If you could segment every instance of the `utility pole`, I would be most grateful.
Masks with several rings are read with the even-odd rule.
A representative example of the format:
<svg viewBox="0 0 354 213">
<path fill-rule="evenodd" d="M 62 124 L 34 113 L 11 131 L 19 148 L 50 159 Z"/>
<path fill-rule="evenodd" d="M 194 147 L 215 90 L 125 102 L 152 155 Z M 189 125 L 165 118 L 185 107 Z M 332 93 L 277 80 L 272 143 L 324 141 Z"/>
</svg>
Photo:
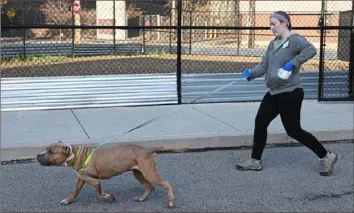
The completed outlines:
<svg viewBox="0 0 354 213">
<path fill-rule="evenodd" d="M 80 13 L 81 9 L 80 0 L 75 0 L 73 4 L 73 8 L 74 24 L 76 26 L 80 26 L 81 24 L 80 17 Z M 75 27 L 75 31 L 74 42 L 76 44 L 80 44 L 81 42 L 81 29 Z"/>
</svg>

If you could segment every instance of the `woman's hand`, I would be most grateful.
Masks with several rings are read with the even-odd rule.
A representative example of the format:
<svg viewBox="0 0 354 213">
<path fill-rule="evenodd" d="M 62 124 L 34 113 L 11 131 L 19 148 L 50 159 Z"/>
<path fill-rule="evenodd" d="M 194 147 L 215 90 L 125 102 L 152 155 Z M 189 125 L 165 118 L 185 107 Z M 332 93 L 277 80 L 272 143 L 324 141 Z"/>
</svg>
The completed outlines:
<svg viewBox="0 0 354 213">
<path fill-rule="evenodd" d="M 248 81 L 254 78 L 253 77 L 251 70 L 247 69 L 245 70 L 244 70 L 242 74 L 242 78 L 246 78 Z"/>
<path fill-rule="evenodd" d="M 290 60 L 289 62 L 284 65 L 283 67 L 278 70 L 278 77 L 284 80 L 290 79 L 288 78 L 291 76 L 292 72 L 295 67 L 291 62 Z"/>
</svg>

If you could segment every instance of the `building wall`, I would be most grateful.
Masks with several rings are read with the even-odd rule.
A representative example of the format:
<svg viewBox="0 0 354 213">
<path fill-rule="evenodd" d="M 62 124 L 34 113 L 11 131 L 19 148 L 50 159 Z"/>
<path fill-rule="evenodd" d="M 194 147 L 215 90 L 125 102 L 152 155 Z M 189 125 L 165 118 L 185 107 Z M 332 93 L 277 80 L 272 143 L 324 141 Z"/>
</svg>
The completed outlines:
<svg viewBox="0 0 354 213">
<path fill-rule="evenodd" d="M 115 18 L 115 25 L 118 26 L 126 26 L 127 22 L 126 17 L 126 2 L 124 1 L 118 0 L 120 1 L 115 1 L 115 3 L 112 1 L 97 1 L 96 3 L 97 25 L 100 26 L 110 26 L 114 25 L 114 20 Z M 113 30 L 98 29 L 97 32 L 97 38 L 100 39 L 113 39 Z M 123 40 L 127 38 L 127 34 L 126 30 L 118 30 L 120 29 L 116 30 L 116 39 L 119 40 Z M 114 12 L 115 16 L 114 18 Z M 115 4 L 115 8 L 114 7 Z"/>
<path fill-rule="evenodd" d="M 260 27 L 269 26 L 269 18 L 272 12 L 279 10 L 282 10 L 289 13 L 293 28 L 294 27 L 318 27 L 320 15 L 321 14 L 322 2 L 320 1 L 256 1 L 256 5 L 255 26 Z M 339 12 L 350 10 L 352 7 L 352 1 L 332 1 L 328 0 L 326 4 L 327 12 L 329 13 L 326 17 L 326 25 L 333 26 L 339 26 Z M 255 32 L 255 44 L 258 46 L 264 46 L 268 45 L 269 41 L 274 38 L 270 30 L 259 30 Z M 318 48 L 320 43 L 320 30 L 298 30 L 296 31 L 303 35 Z M 332 49 L 337 48 L 338 38 L 338 30 L 329 30 L 325 32 L 326 34 L 326 42 L 328 43 L 327 47 Z M 249 17 L 248 13 L 249 7 L 249 1 L 240 1 L 240 8 L 242 16 L 242 26 L 248 26 L 247 21 Z M 241 43 L 247 44 L 249 31 L 242 31 L 243 34 Z"/>
<path fill-rule="evenodd" d="M 291 17 L 292 27 L 317 27 L 319 23 L 319 15 L 295 15 Z M 319 48 L 320 36 L 320 30 L 295 30 L 299 33 L 305 36 L 311 42 L 315 43 Z M 267 42 L 274 38 L 270 30 L 259 30 L 255 31 L 256 36 L 255 41 L 262 43 L 267 44 Z M 255 24 L 256 22 L 256 27 L 260 27 L 269 26 L 269 14 L 263 14 L 257 14 Z M 338 30 L 328 30 L 326 33 L 326 42 L 331 43 L 336 43 L 338 40 Z M 339 13 L 332 15 L 328 16 L 328 21 L 327 25 L 335 26 L 339 24 Z M 246 27 L 247 18 L 248 14 L 244 14 L 242 20 L 242 24 Z M 242 35 L 242 41 L 247 41 L 248 35 Z M 243 31 L 244 34 L 248 31 Z"/>
<path fill-rule="evenodd" d="M 273 12 L 279 10 L 295 12 L 312 12 L 316 11 L 321 12 L 322 0 L 310 1 L 299 0 L 297 1 L 288 1 L 290 0 L 282 1 L 256 0 L 256 12 Z M 343 0 L 339 1 L 327 0 L 327 7 L 328 11 L 343 11 L 351 9 L 352 4 L 352 0 Z M 241 0 L 240 5 L 240 11 L 249 11 L 249 1 Z"/>
</svg>

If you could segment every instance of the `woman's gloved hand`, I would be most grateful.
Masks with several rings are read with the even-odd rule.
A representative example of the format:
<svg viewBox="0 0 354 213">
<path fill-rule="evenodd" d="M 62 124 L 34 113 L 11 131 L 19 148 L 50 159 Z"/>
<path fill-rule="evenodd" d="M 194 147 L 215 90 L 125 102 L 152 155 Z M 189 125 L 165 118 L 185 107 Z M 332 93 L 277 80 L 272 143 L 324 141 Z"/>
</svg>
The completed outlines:
<svg viewBox="0 0 354 213">
<path fill-rule="evenodd" d="M 292 71 L 295 67 L 290 61 L 286 63 L 282 68 L 278 69 L 278 77 L 284 80 L 285 80 L 289 79 L 290 75 L 291 77 Z"/>
<path fill-rule="evenodd" d="M 247 69 L 245 69 L 242 74 L 242 78 L 246 78 L 249 82 L 250 79 L 252 79 L 252 75 L 251 70 Z"/>
</svg>

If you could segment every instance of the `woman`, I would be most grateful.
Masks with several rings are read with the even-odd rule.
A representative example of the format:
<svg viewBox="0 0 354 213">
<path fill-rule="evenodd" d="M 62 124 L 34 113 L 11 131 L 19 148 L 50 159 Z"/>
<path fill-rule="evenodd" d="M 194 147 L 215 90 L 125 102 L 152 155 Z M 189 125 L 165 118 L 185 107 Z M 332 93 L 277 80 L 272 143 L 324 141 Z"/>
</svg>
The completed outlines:
<svg viewBox="0 0 354 213">
<path fill-rule="evenodd" d="M 270 89 L 265 95 L 261 103 L 255 119 L 255 125 L 252 154 L 250 158 L 244 162 L 236 165 L 237 169 L 242 171 L 249 170 L 260 171 L 262 168 L 261 157 L 266 144 L 267 136 L 267 128 L 271 121 L 279 114 L 287 134 L 313 151 L 318 157 L 320 161 L 320 175 L 326 176 L 331 174 L 335 163 L 337 160 L 337 154 L 326 150 L 318 140 L 311 134 L 301 128 L 300 121 L 300 117 L 302 102 L 304 98 L 304 91 L 300 84 L 299 74 L 300 66 L 307 61 L 316 55 L 317 49 L 303 37 L 295 32 L 291 31 L 291 23 L 289 15 L 281 10 L 272 14 L 270 20 L 270 27 L 275 37 L 270 43 L 260 64 L 256 65 L 252 70 L 247 69 L 243 73 L 243 77 L 249 81 L 265 75 L 266 86 Z"/>
</svg>

